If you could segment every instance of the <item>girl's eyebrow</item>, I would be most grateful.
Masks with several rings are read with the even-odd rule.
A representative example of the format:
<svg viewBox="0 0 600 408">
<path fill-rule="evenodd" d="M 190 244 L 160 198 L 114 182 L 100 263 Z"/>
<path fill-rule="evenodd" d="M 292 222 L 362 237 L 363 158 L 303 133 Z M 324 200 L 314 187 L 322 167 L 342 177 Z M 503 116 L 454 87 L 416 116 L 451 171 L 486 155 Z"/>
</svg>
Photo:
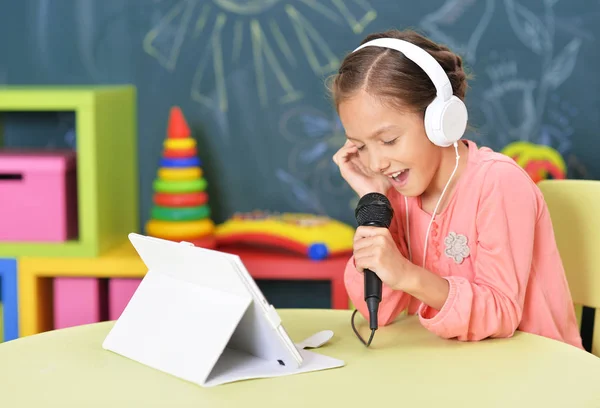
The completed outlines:
<svg viewBox="0 0 600 408">
<path fill-rule="evenodd" d="M 370 137 L 369 135 L 369 139 L 373 139 L 385 132 L 389 131 L 391 129 L 396 128 L 396 125 L 385 125 L 376 130 Z"/>
<path fill-rule="evenodd" d="M 386 132 L 398 126 L 391 124 L 389 125 L 385 125 L 381 127 L 371 134 L 367 139 L 373 139 Z M 353 141 L 359 141 L 360 143 L 360 140 L 351 137 L 346 134 L 346 138 Z"/>
</svg>

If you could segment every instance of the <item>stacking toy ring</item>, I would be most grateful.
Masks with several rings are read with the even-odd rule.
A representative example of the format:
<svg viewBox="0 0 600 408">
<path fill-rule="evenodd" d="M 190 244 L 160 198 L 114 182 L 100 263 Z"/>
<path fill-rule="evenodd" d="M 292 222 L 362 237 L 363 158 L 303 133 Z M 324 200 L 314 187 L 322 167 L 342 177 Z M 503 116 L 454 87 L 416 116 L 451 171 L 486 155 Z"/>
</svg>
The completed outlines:
<svg viewBox="0 0 600 408">
<path fill-rule="evenodd" d="M 163 157 L 160 161 L 160 167 L 177 168 L 184 167 L 188 167 L 201 166 L 201 160 L 197 157 L 175 158 L 167 158 Z"/>
<path fill-rule="evenodd" d="M 179 181 L 156 179 L 153 184 L 154 191 L 165 193 L 184 193 L 197 191 L 201 191 L 205 190 L 207 184 L 205 178 L 198 178 L 200 179 L 188 180 L 177 180 Z"/>
<path fill-rule="evenodd" d="M 217 241 L 214 235 L 209 235 L 202 238 L 192 239 L 188 239 L 187 242 L 189 242 L 198 247 L 213 249 L 217 247 Z"/>
<path fill-rule="evenodd" d="M 153 199 L 154 204 L 158 206 L 171 207 L 190 207 L 203 205 L 208 202 L 208 194 L 202 190 L 201 192 L 185 193 L 176 193 L 172 194 L 168 193 L 155 193 Z"/>
<path fill-rule="evenodd" d="M 151 216 L 154 219 L 166 221 L 183 221 L 198 220 L 210 217 L 210 209 L 208 205 L 201 205 L 203 206 L 189 207 L 178 207 L 172 208 L 168 207 L 156 206 L 152 207 Z"/>
<path fill-rule="evenodd" d="M 188 221 L 172 222 L 152 219 L 147 222 L 146 227 L 146 231 L 147 235 L 169 240 L 179 240 L 196 239 L 213 233 L 215 228 L 213 221 L 206 217 L 205 219 L 193 221 Z"/>
<path fill-rule="evenodd" d="M 203 174 L 201 168 L 197 167 L 190 167 L 188 168 L 160 168 L 158 171 L 158 178 L 165 180 L 173 180 L 177 181 L 184 180 L 191 180 L 201 178 Z"/>
<path fill-rule="evenodd" d="M 193 157 L 197 155 L 197 150 L 196 146 L 191 148 L 185 149 L 165 149 L 163 152 L 163 157 L 168 158 L 186 158 Z"/>
<path fill-rule="evenodd" d="M 195 147 L 196 143 L 195 139 L 187 137 L 189 138 L 174 139 L 168 138 L 162 143 L 166 149 L 176 150 L 181 149 L 187 149 Z"/>
</svg>

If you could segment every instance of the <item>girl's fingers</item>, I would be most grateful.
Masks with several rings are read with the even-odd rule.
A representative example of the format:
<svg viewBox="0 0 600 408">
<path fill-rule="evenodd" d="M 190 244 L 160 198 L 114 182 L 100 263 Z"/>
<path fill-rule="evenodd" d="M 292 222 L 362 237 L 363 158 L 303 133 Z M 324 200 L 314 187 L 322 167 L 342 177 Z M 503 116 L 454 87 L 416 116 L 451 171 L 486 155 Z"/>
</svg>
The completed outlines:
<svg viewBox="0 0 600 408">
<path fill-rule="evenodd" d="M 350 155 L 354 154 L 358 151 L 355 145 L 350 145 L 348 146 L 344 145 L 344 147 L 340 148 L 333 157 L 333 161 L 338 165 L 339 165 L 344 162 L 348 161 Z"/>
</svg>

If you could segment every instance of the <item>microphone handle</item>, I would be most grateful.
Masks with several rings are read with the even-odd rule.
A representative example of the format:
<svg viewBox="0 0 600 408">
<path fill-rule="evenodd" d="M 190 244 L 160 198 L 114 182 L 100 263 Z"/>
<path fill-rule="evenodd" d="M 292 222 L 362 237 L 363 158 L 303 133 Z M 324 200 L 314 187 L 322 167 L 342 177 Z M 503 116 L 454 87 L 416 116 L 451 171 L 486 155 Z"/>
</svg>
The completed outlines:
<svg viewBox="0 0 600 408">
<path fill-rule="evenodd" d="M 364 279 L 364 292 L 365 300 L 370 297 L 375 297 L 380 303 L 382 296 L 382 280 L 378 277 L 376 273 L 366 268 L 364 271 L 365 276 Z"/>
<path fill-rule="evenodd" d="M 365 286 L 364 290 L 365 298 L 365 302 L 368 297 L 376 296 L 380 303 L 382 296 L 382 283 L 380 278 L 373 272 L 368 269 L 364 269 L 365 276 L 365 280 L 364 282 Z M 386 226 L 379 221 L 371 221 L 364 224 L 370 226 L 384 228 Z"/>
<path fill-rule="evenodd" d="M 375 330 L 378 328 L 378 311 L 382 296 L 382 281 L 374 272 L 368 269 L 364 269 L 364 296 L 370 316 L 370 329 Z"/>
<path fill-rule="evenodd" d="M 379 304 L 382 298 L 382 282 L 375 272 L 368 269 L 364 269 L 364 298 L 369 311 L 370 329 L 374 330 L 378 329 L 378 314 Z M 364 224 L 368 226 L 381 227 L 385 228 L 385 225 L 378 221 L 371 221 Z"/>
</svg>

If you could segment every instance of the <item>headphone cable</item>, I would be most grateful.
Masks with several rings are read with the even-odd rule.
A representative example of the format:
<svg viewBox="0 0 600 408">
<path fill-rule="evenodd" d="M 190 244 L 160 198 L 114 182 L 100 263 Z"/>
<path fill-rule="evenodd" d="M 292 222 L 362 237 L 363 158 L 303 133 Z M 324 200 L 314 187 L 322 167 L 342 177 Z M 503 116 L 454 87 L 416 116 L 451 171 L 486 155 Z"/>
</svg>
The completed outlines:
<svg viewBox="0 0 600 408">
<path fill-rule="evenodd" d="M 355 326 L 354 320 L 355 316 L 358 311 L 359 310 L 355 309 L 351 317 L 351 325 L 353 330 L 355 334 L 362 343 L 367 347 L 369 347 L 371 343 L 375 333 L 375 329 L 372 329 L 368 341 L 365 341 L 361 335 L 358 332 Z"/>
</svg>

